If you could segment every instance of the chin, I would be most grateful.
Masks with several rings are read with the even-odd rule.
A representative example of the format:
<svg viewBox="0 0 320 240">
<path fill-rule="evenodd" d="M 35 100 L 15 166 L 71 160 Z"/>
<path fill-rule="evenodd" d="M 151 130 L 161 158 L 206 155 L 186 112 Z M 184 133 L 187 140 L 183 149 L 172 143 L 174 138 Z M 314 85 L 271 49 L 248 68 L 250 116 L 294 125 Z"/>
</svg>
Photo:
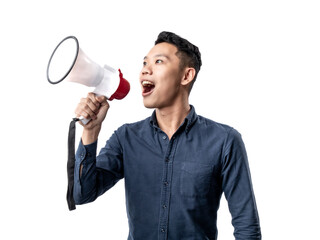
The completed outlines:
<svg viewBox="0 0 320 240">
<path fill-rule="evenodd" d="M 146 103 L 144 100 L 144 103 L 143 103 L 146 109 L 147 108 L 152 109 L 153 108 L 157 108 L 152 104 Z"/>
<path fill-rule="evenodd" d="M 151 101 L 146 100 L 148 99 L 143 99 L 143 103 L 146 108 L 153 109 L 158 107 L 159 106 L 155 103 Z"/>
</svg>

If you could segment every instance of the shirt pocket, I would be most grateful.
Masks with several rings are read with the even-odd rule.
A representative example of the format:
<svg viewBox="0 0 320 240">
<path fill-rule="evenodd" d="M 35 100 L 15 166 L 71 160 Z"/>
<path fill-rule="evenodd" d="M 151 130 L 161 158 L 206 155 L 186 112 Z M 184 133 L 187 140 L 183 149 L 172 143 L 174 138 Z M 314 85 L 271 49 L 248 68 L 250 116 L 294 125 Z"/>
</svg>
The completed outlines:
<svg viewBox="0 0 320 240">
<path fill-rule="evenodd" d="M 195 162 L 186 162 L 182 164 L 180 182 L 180 192 L 182 196 L 195 198 L 198 197 L 206 197 L 210 189 L 212 179 L 213 167 L 209 165 L 202 164 Z"/>
</svg>

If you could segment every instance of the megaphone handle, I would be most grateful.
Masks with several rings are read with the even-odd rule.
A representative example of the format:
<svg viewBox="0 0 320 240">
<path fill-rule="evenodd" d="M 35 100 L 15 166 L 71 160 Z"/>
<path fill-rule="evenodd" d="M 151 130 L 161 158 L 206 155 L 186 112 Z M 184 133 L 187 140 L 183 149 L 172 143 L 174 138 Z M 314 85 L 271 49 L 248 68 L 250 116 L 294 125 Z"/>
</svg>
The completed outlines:
<svg viewBox="0 0 320 240">
<path fill-rule="evenodd" d="M 80 115 L 79 120 L 85 125 L 91 121 L 91 119 L 87 119 L 82 116 L 81 117 Z"/>
</svg>

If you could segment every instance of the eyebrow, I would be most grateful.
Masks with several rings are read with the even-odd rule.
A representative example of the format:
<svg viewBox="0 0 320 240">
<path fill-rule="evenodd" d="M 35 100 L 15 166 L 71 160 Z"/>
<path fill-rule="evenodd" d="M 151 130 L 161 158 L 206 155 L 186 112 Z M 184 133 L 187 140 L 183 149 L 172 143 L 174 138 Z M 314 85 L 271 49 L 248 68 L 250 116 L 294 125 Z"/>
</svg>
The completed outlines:
<svg viewBox="0 0 320 240">
<path fill-rule="evenodd" d="M 161 54 L 157 54 L 153 56 L 153 58 L 162 57 L 169 59 L 170 59 L 167 55 Z M 148 59 L 148 58 L 146 55 L 143 59 L 146 60 L 144 59 Z"/>
</svg>

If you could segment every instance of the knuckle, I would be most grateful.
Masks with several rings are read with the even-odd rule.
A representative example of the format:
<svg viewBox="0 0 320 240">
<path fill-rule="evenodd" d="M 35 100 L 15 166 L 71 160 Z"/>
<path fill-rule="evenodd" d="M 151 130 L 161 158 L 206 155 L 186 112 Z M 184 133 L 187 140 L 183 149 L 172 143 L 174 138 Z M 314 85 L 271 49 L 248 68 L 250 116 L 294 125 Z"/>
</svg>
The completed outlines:
<svg viewBox="0 0 320 240">
<path fill-rule="evenodd" d="M 81 115 L 82 116 L 85 118 L 89 118 L 89 116 L 87 112 L 82 112 Z"/>
<path fill-rule="evenodd" d="M 85 104 L 88 104 L 92 101 L 88 98 L 86 98 L 84 101 Z"/>
<path fill-rule="evenodd" d="M 88 105 L 84 105 L 83 108 L 85 111 L 91 111 L 90 107 Z"/>
</svg>

